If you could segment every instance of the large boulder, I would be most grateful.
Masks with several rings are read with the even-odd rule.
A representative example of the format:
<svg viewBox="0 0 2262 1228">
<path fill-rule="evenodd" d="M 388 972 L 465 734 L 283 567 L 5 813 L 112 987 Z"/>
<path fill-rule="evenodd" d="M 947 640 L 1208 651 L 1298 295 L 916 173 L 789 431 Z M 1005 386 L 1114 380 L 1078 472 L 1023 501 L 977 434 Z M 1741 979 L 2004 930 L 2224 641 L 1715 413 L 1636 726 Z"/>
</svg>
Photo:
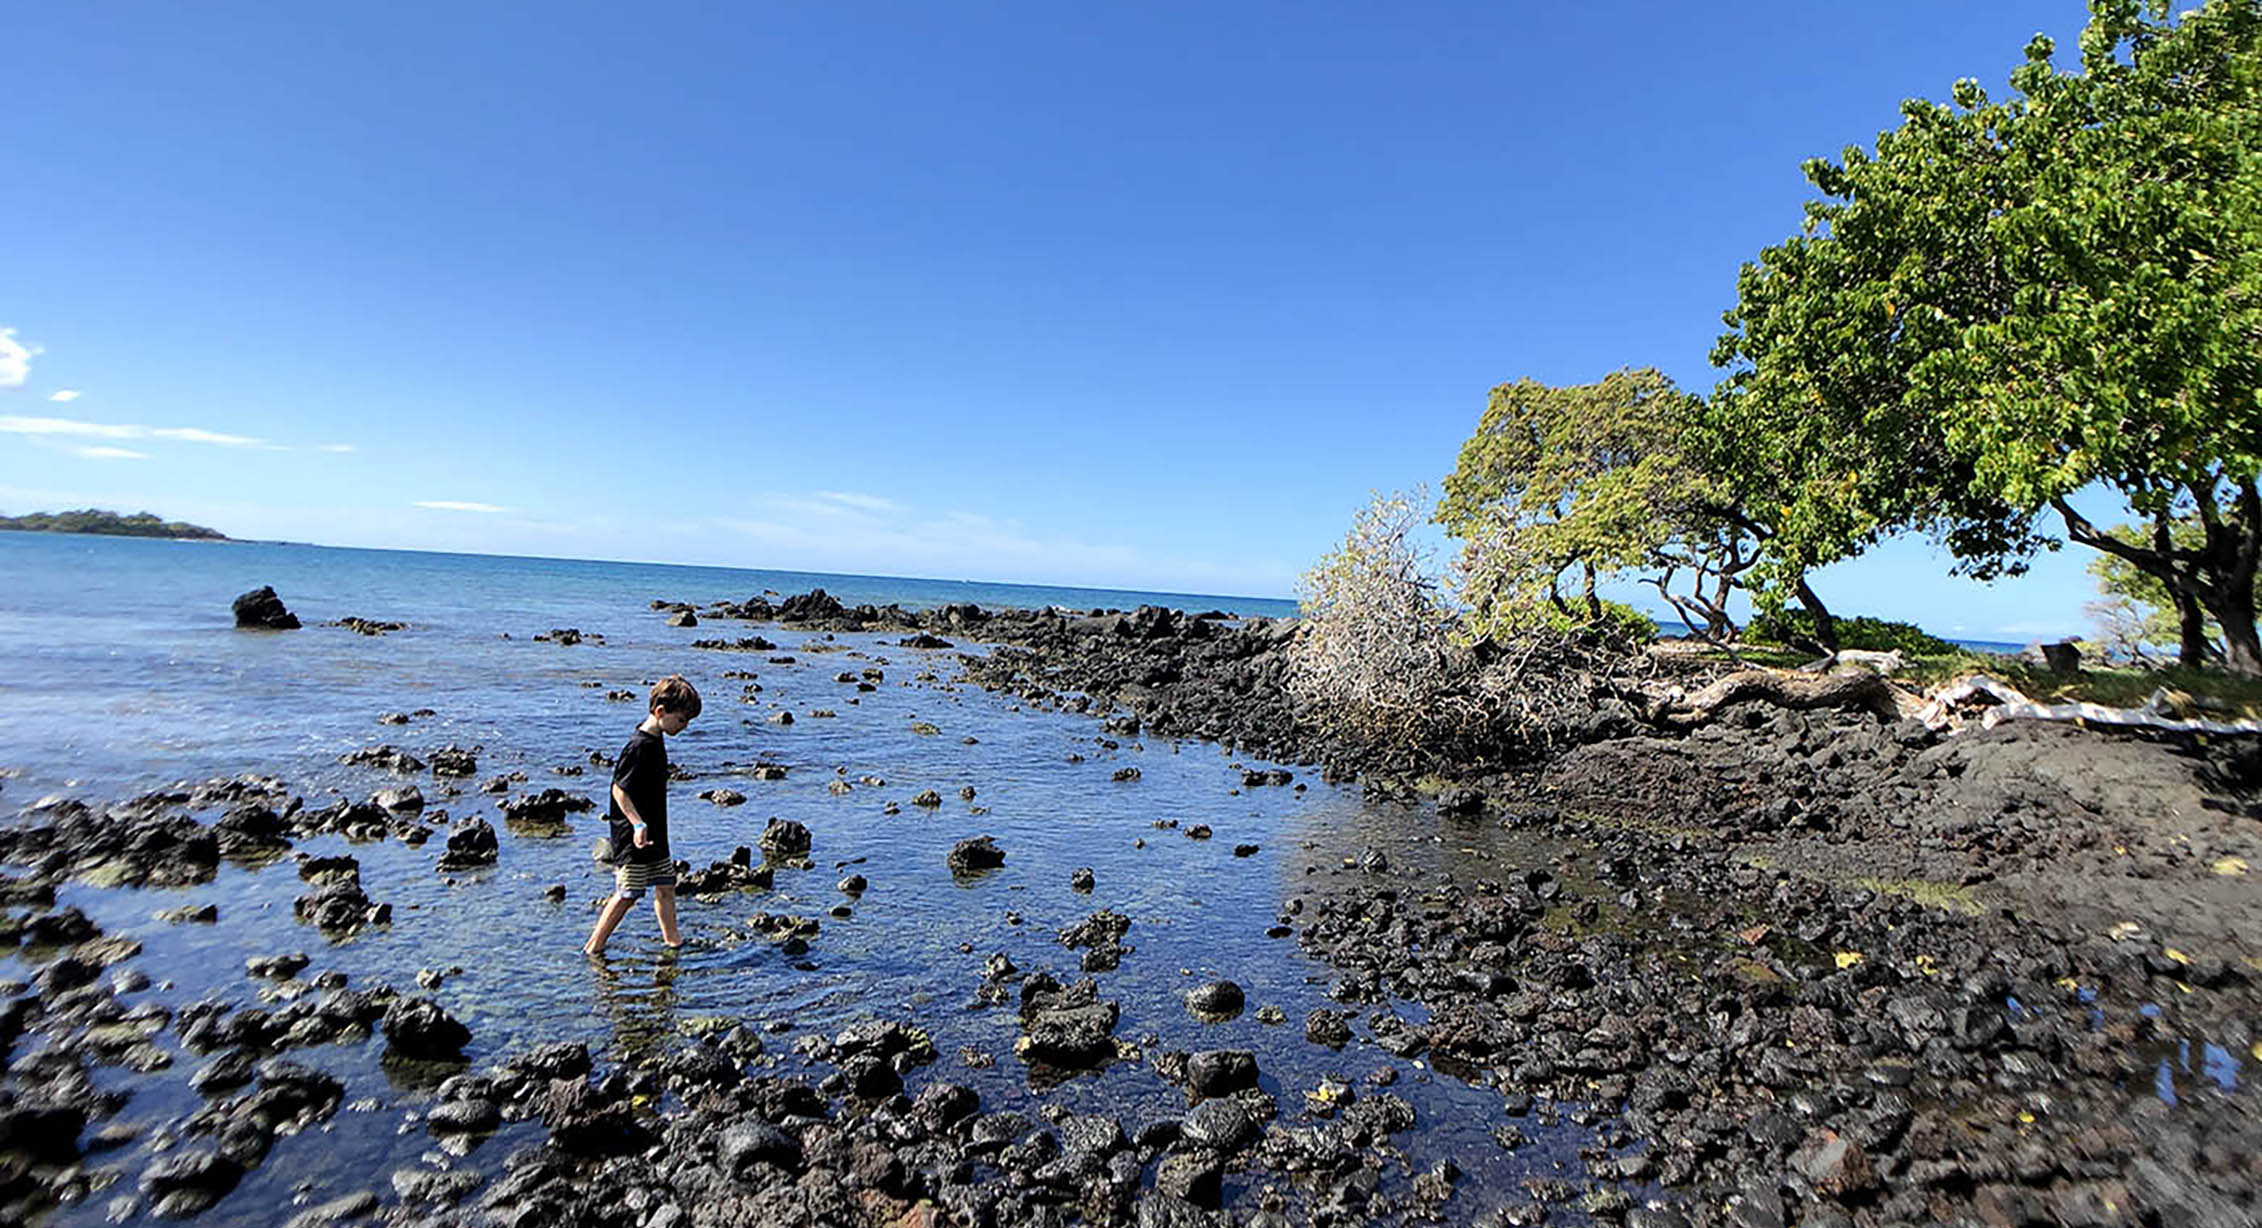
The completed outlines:
<svg viewBox="0 0 2262 1228">
<path fill-rule="evenodd" d="M 648 1148 L 654 1140 L 627 1100 L 604 1095 L 580 1077 L 551 1081 L 542 1102 L 541 1117 L 550 1130 L 551 1145 L 567 1155 L 587 1159 L 632 1154 Z"/>
<path fill-rule="evenodd" d="M 1096 984 L 1090 977 L 1065 987 L 1049 975 L 1039 973 L 1023 983 L 1020 1014 L 1026 1034 L 1017 1050 L 1027 1059 L 1073 1070 L 1098 1067 L 1117 1055 L 1113 1034 L 1119 1018 L 1119 1004 L 1098 999 Z"/>
<path fill-rule="evenodd" d="M 594 804 L 588 797 L 555 788 L 546 788 L 537 792 L 504 801 L 499 805 L 506 823 L 513 831 L 524 835 L 547 836 L 565 835 L 571 829 L 566 815 L 594 810 Z"/>
<path fill-rule="evenodd" d="M 497 861 L 499 844 L 494 828 L 485 819 L 474 816 L 456 824 L 447 838 L 446 849 L 436 867 L 443 872 L 465 870 L 495 865 Z"/>
<path fill-rule="evenodd" d="M 471 1038 L 470 1029 L 451 1017 L 431 998 L 416 997 L 397 1000 L 387 1008 L 381 1022 L 381 1028 L 391 1051 L 405 1057 L 422 1060 L 447 1061 L 460 1059 L 462 1048 Z"/>
<path fill-rule="evenodd" d="M 722 1170 L 733 1178 L 742 1180 L 755 1176 L 758 1165 L 768 1165 L 789 1171 L 799 1170 L 802 1158 L 801 1145 L 792 1136 L 757 1117 L 749 1116 L 724 1129 L 717 1140 L 717 1157 Z"/>
<path fill-rule="evenodd" d="M 143 1194 L 152 1201 L 152 1210 L 160 1216 L 183 1217 L 198 1213 L 219 1200 L 239 1182 L 245 1170 L 240 1162 L 222 1155 L 216 1146 L 200 1145 L 178 1149 L 161 1156 L 145 1169 L 140 1183 Z"/>
<path fill-rule="evenodd" d="M 947 864 L 954 873 L 965 874 L 1001 867 L 1005 859 L 1005 852 L 998 848 L 990 835 L 983 835 L 958 841 L 948 853 L 946 859 Z"/>
<path fill-rule="evenodd" d="M 1219 980 L 1201 985 L 1187 992 L 1184 1002 L 1189 1013 L 1205 1022 L 1221 1022 L 1238 1016 L 1245 1004 L 1245 992 L 1232 980 Z"/>
<path fill-rule="evenodd" d="M 1185 1141 L 1230 1154 L 1255 1140 L 1262 1131 L 1262 1124 L 1251 1109 L 1238 1099 L 1206 1099 L 1186 1115 L 1180 1135 Z"/>
<path fill-rule="evenodd" d="M 300 629 L 300 620 L 286 608 L 271 585 L 239 595 L 233 601 L 234 624 L 239 628 L 271 630 Z"/>
<path fill-rule="evenodd" d="M 844 618 L 847 609 L 837 600 L 820 587 L 808 593 L 791 596 L 784 599 L 777 611 L 777 620 L 785 622 L 806 622 Z"/>
<path fill-rule="evenodd" d="M 293 912 L 300 920 L 311 923 L 333 940 L 350 934 L 366 926 L 390 923 L 391 905 L 372 901 L 360 887 L 357 870 L 352 876 L 327 875 L 318 880 L 317 889 L 296 899 Z"/>
<path fill-rule="evenodd" d="M 1188 1088 L 1203 1097 L 1217 1097 L 1258 1086 L 1258 1066 L 1252 1050 L 1220 1049 L 1194 1052 L 1188 1059 L 1186 1068 Z"/>
<path fill-rule="evenodd" d="M 779 862 L 806 856 L 811 848 L 811 835 L 806 826 L 798 821 L 772 817 L 757 840 L 766 862 Z"/>
</svg>

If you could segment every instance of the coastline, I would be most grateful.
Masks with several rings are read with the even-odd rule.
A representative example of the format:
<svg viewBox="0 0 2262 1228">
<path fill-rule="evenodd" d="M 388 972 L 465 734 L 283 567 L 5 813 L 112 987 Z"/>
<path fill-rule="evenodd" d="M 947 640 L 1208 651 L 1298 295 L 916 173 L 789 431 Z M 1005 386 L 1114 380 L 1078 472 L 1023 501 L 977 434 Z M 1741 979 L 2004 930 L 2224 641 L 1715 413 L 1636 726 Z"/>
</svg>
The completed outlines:
<svg viewBox="0 0 2262 1228">
<path fill-rule="evenodd" d="M 2213 875 L 2194 840 L 2252 838 L 2252 785 L 2236 786 L 2236 749 L 2061 728 L 1938 735 L 1856 713 L 1749 712 L 1678 736 L 1601 721 L 1573 744 L 1523 761 L 1401 779 L 1309 738 L 1277 683 L 1292 623 L 1193 618 L 1154 607 L 1113 614 L 849 606 L 806 594 L 742 621 L 753 602 L 695 606 L 718 665 L 804 655 L 818 677 L 834 634 L 956 660 L 966 682 L 1091 724 L 1099 746 L 1204 738 L 1257 761 L 1320 764 L 1402 825 L 1362 845 L 1291 852 L 1277 930 L 1338 978 L 1302 1021 L 1304 1044 L 1367 1066 L 1375 1080 L 1244 1086 L 1231 1048 L 1189 1052 L 1082 1033 L 1122 990 L 1104 940 L 1081 957 L 1091 988 L 1001 969 L 977 990 L 1016 1010 L 1026 1038 L 1141 1069 L 1186 1095 L 1186 1111 L 1141 1124 L 1127 1105 L 1039 1122 L 923 1072 L 938 1061 L 917 1012 L 798 1044 L 798 1073 L 744 1020 L 608 1068 L 585 1047 L 543 1045 L 471 1071 L 447 1059 L 460 1022 L 426 988 L 343 981 L 260 1006 L 176 1016 L 189 1051 L 293 1061 L 181 1124 L 184 1163 L 142 1176 L 146 1196 L 184 1211 L 246 1179 L 277 1135 L 337 1113 L 340 1095 L 303 1063 L 364 1041 L 440 1067 L 426 1116 L 439 1139 L 484 1137 L 443 1123 L 496 1122 L 522 1150 L 402 1178 L 359 1213 L 409 1223 L 460 1199 L 609 1224 L 622 1206 L 692 1202 L 714 1214 L 859 1224 L 933 1203 L 960 1220 L 1001 1224 L 1278 1215 L 1389 1223 L 1475 1213 L 1445 1168 L 1375 1179 L 1442 1124 L 1417 1115 L 1402 1072 L 1426 1063 L 1491 1100 L 1482 1120 L 1505 1158 L 1569 1130 L 1594 1132 L 1565 1175 L 1501 1202 L 1513 1213 L 1572 1211 L 1630 1223 L 1887 1222 L 2028 1206 L 2061 1218 L 2108 1204 L 2169 1218 L 2247 1214 L 2253 1185 L 2199 1155 L 2253 1135 L 2249 1090 L 2182 1069 L 2181 1096 L 2211 1113 L 2209 1137 L 2149 1092 L 2155 1054 L 2180 1039 L 2236 1054 L 2256 1009 L 2252 881 Z M 276 876 L 300 842 L 354 841 L 361 869 L 300 862 L 303 925 L 368 935 L 399 888 L 376 873 L 378 848 L 430 849 L 471 866 L 561 823 L 532 782 L 507 782 L 502 822 L 313 797 L 313 789 L 245 778 L 132 799 L 40 805 L 7 832 L 5 898 L 34 909 L 16 932 L 41 959 L 35 1011 L 15 1025 L 64 1054 L 98 1054 L 93 1025 L 129 1008 L 98 974 L 134 958 L 67 902 L 76 882 L 186 886 L 241 860 Z M 1477 852 L 1442 869 L 1424 862 L 1422 831 Z M 1250 765 L 1235 792 L 1262 799 L 1287 782 Z M 478 793 L 434 776 L 432 801 L 477 807 Z M 780 916 L 763 942 L 829 941 Z M 737 652 L 742 627 L 802 641 Z M 2126 894 L 2082 893 L 2101 872 L 2115 873 Z M 249 1113 L 270 1133 L 229 1135 L 220 1127 Z M 660 597 L 641 614 L 654 623 L 681 603 Z"/>
</svg>

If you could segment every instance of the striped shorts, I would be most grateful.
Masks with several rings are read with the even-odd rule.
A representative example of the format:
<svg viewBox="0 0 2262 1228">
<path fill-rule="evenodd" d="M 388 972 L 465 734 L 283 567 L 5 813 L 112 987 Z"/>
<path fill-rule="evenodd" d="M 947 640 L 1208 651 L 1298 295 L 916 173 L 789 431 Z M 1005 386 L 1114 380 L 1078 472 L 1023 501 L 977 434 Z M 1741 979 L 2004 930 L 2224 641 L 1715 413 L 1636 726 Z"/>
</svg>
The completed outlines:
<svg viewBox="0 0 2262 1228">
<path fill-rule="evenodd" d="M 672 862 L 643 863 L 625 862 L 615 867 L 616 894 L 621 898 L 633 901 L 640 898 L 647 887 L 675 887 L 678 882 L 676 868 Z"/>
</svg>

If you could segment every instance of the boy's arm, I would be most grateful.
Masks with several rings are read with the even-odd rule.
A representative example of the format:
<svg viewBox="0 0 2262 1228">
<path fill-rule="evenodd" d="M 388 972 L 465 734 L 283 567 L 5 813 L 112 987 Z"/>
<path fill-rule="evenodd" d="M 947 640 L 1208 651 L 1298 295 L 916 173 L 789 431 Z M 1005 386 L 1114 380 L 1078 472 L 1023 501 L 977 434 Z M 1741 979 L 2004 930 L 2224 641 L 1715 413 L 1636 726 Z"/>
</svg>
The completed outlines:
<svg viewBox="0 0 2262 1228">
<path fill-rule="evenodd" d="M 643 847 L 649 844 L 647 823 L 635 808 L 622 784 L 616 781 L 611 788 L 612 799 L 621 812 L 631 824 L 634 844 L 638 847 Z"/>
</svg>

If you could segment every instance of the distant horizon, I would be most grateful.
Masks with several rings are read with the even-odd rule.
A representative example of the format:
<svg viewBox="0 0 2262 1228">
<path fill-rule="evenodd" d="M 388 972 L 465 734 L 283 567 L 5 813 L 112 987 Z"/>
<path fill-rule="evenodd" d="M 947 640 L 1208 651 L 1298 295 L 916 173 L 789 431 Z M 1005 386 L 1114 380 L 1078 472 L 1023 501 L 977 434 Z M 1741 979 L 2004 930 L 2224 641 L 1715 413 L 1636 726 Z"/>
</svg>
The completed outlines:
<svg viewBox="0 0 2262 1228">
<path fill-rule="evenodd" d="M 1073 585 L 1010 579 L 930 576 L 724 564 L 509 552 L 345 545 L 283 538 L 230 537 L 207 539 L 0 529 L 4 532 L 24 532 L 31 535 L 101 538 L 130 541 L 171 541 L 204 546 L 257 545 L 375 553 L 396 553 L 484 559 L 501 559 L 806 576 L 860 581 L 891 581 L 938 585 L 968 584 L 1003 588 L 1046 589 L 1137 597 L 1193 598 L 1224 608 L 1234 602 L 1267 602 L 1301 606 L 1297 597 L 1130 588 L 1113 585 Z M 1962 646 L 2015 650 L 2040 641 L 1966 636 L 1923 627 L 1928 633 Z M 1669 607 L 1636 600 L 1626 602 L 1658 622 L 1662 634 L 1674 634 L 1666 628 L 1677 625 L 1692 635 L 1696 629 Z"/>
<path fill-rule="evenodd" d="M 1499 383 L 1584 384 L 1626 367 L 1654 367 L 1697 394 L 1722 377 L 1710 360 L 1743 263 L 1803 228 L 1807 159 L 1873 143 L 1910 98 L 1944 99 L 1966 77 L 1998 90 L 2040 32 L 2071 57 L 2087 15 L 2081 0 L 1919 1 L 1893 6 L 1502 6 L 1458 0 L 1401 13 L 1338 5 L 1130 6 L 663 6 L 630 20 L 586 0 L 522 9 L 411 1 L 278 15 L 262 6 L 26 7 L 9 27 L 24 48 L 0 86 L 21 121 L 1 148 L 0 232 L 15 238 L 0 303 L 0 504 L 153 507 L 262 538 L 384 549 L 906 573 L 1020 574 L 1033 584 L 1281 594 L 1341 540 L 1371 492 L 1438 487 Z M 2005 640 L 2083 632 L 2087 551 L 2044 554 L 2025 578 L 1979 586 L 1924 540 L 1900 539 L 1814 577 L 1831 609 Z M 2094 490 L 2076 501 L 2100 525 L 2130 518 Z"/>
<path fill-rule="evenodd" d="M 1198 598 L 1206 602 L 1262 602 L 1299 604 L 1296 597 L 1214 593 L 970 577 L 929 576 L 660 560 L 611 558 L 594 556 L 337 544 L 294 539 L 226 536 L 216 539 L 36 530 L 0 529 L 40 537 L 77 537 L 117 541 L 166 542 L 205 546 L 273 546 L 366 553 L 394 553 L 482 559 L 498 559 L 800 576 L 861 581 L 893 581 L 937 585 L 977 585 L 1002 588 L 1042 589 L 1142 597 Z"/>
</svg>

